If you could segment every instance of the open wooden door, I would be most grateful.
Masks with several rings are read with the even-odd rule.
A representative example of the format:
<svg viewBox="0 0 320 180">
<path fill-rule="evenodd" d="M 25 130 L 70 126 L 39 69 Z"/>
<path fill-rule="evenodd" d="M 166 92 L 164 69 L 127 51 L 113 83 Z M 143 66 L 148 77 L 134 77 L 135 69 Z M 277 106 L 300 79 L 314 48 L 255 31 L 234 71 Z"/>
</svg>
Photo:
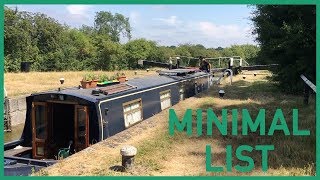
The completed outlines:
<svg viewBox="0 0 320 180">
<path fill-rule="evenodd" d="M 33 102 L 32 107 L 32 140 L 33 158 L 38 159 L 43 159 L 47 157 L 47 151 L 48 131 L 48 120 L 47 116 L 48 112 L 47 103 L 43 102 Z"/>
<path fill-rule="evenodd" d="M 89 146 L 89 112 L 88 107 L 79 105 L 75 105 L 75 132 L 74 138 L 75 142 L 74 144 L 75 148 L 76 153 L 77 152 L 82 150 Z"/>
</svg>

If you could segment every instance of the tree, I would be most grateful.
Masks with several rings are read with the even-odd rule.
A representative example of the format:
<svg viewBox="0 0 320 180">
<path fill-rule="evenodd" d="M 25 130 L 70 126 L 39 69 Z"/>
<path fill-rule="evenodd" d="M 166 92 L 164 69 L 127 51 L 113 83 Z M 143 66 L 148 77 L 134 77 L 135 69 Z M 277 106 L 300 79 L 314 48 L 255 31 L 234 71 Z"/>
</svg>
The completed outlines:
<svg viewBox="0 0 320 180">
<path fill-rule="evenodd" d="M 187 45 L 180 45 L 176 48 L 175 49 L 175 55 L 180 56 L 185 56 L 190 57 L 191 55 L 191 53 L 190 53 Z"/>
<path fill-rule="evenodd" d="M 241 54 L 245 57 L 254 57 L 257 51 L 256 47 L 245 45 L 234 46 L 220 50 L 208 49 L 200 44 L 184 44 L 177 46 L 160 46 L 156 42 L 144 39 L 129 40 L 126 44 L 120 44 L 121 34 L 131 39 L 129 19 L 120 14 L 112 14 L 109 12 L 97 12 L 94 27 L 83 25 L 80 29 L 73 28 L 60 24 L 54 19 L 40 13 L 32 13 L 9 8 L 5 6 L 4 37 L 4 67 L 6 72 L 16 72 L 20 70 L 20 63 L 24 61 L 29 61 L 34 62 L 31 67 L 36 71 L 54 71 L 77 70 L 106 70 L 129 69 L 137 68 L 137 61 L 141 59 L 145 59 L 153 61 L 168 62 L 168 59 L 177 55 L 190 57 L 191 56 L 196 57 L 200 56 L 211 57 L 218 57 L 222 54 L 237 55 Z M 189 58 L 181 57 L 181 65 L 188 65 Z"/>
<path fill-rule="evenodd" d="M 60 24 L 54 19 L 44 14 L 37 13 L 33 15 L 33 27 L 35 32 L 33 36 L 33 40 L 39 50 L 40 56 L 39 60 L 34 62 L 33 66 L 38 69 L 42 71 L 64 70 L 67 68 L 59 66 L 60 62 L 65 60 L 63 52 L 61 48 L 62 38 L 62 33 L 68 28 Z"/>
<path fill-rule="evenodd" d="M 259 42 L 261 50 L 258 55 L 258 59 L 263 63 L 279 63 L 279 69 L 274 70 L 275 76 L 274 80 L 279 82 L 280 87 L 287 92 L 296 93 L 302 91 L 302 82 L 300 79 L 300 74 L 305 74 L 315 83 L 316 71 L 316 10 L 315 6 L 307 5 L 302 6 L 300 5 L 294 6 L 272 5 L 257 5 L 252 18 L 254 26 L 254 32 L 257 36 L 256 40 Z"/>
<path fill-rule="evenodd" d="M 131 37 L 131 27 L 129 22 L 129 18 L 124 17 L 122 14 L 115 13 L 114 15 L 109 12 L 103 11 L 101 11 L 96 13 L 94 27 L 96 31 L 100 34 L 106 34 L 110 36 L 112 41 L 119 42 L 120 40 L 120 34 L 121 34 L 125 37 L 127 37 L 130 41 Z"/>
<path fill-rule="evenodd" d="M 33 23 L 32 14 L 27 12 L 18 12 L 20 11 L 10 9 L 6 7 L 5 10 L 4 34 L 4 45 L 5 67 L 5 71 L 12 71 L 17 72 L 20 68 L 20 62 L 25 61 L 33 61 L 38 58 L 39 50 L 36 45 L 34 41 L 34 37 L 35 32 L 33 27 Z"/>
<path fill-rule="evenodd" d="M 80 29 L 78 30 L 81 32 L 87 35 L 93 35 L 95 32 L 93 27 L 85 25 L 82 25 Z"/>
<path fill-rule="evenodd" d="M 175 54 L 174 50 L 170 48 L 163 46 L 157 46 L 155 43 L 153 47 L 152 45 L 152 49 L 149 56 L 147 58 L 148 60 L 160 62 L 168 62 L 169 58 L 174 56 Z"/>
<path fill-rule="evenodd" d="M 87 69 L 91 70 L 93 69 L 92 65 L 88 65 L 87 61 L 89 61 L 93 62 L 96 55 L 96 48 L 93 43 L 91 38 L 87 35 L 81 31 L 79 31 L 75 29 L 70 29 L 63 32 L 60 43 L 61 51 L 63 54 L 63 59 L 60 59 L 62 60 L 58 62 L 58 67 L 56 67 L 60 70 L 82 70 Z"/>
<path fill-rule="evenodd" d="M 223 56 L 227 57 L 234 56 L 239 56 L 243 59 L 247 61 L 248 63 L 252 64 L 256 64 L 256 57 L 258 53 L 260 50 L 258 46 L 254 45 L 251 45 L 248 44 L 244 45 L 233 45 L 230 47 L 224 48 L 223 50 L 219 51 L 220 55 Z"/>
<path fill-rule="evenodd" d="M 137 64 L 138 60 L 145 59 L 147 59 L 150 55 L 152 51 L 154 48 L 154 42 L 146 40 L 147 39 L 138 39 L 130 41 L 129 42 L 125 44 L 126 56 L 126 57 L 128 61 L 128 67 L 132 69 L 137 67 Z"/>
</svg>

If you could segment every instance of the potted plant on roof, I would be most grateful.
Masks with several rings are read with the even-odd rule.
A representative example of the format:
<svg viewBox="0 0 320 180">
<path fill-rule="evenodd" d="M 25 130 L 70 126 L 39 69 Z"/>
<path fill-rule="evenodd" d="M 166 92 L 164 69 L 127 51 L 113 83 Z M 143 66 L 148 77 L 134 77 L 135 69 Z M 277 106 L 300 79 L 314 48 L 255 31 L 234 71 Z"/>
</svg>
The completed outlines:
<svg viewBox="0 0 320 180">
<path fill-rule="evenodd" d="M 91 88 L 93 88 L 97 87 L 98 80 L 98 76 L 94 74 L 92 74 L 92 79 Z"/>
<path fill-rule="evenodd" d="M 126 81 L 126 77 L 124 73 L 121 73 L 121 76 L 118 72 L 117 74 L 117 80 L 121 83 L 125 82 Z"/>
<path fill-rule="evenodd" d="M 98 81 L 95 75 L 91 73 L 88 73 L 84 75 L 82 80 L 80 81 L 82 86 L 82 88 L 86 89 L 87 88 L 92 88 L 97 86 L 97 81 Z"/>
<path fill-rule="evenodd" d="M 107 85 L 110 81 L 108 80 L 110 80 L 108 76 L 106 74 L 102 74 L 101 76 L 100 74 L 97 85 L 99 86 L 103 86 Z"/>
<path fill-rule="evenodd" d="M 110 78 L 110 81 L 115 82 L 120 82 L 117 80 L 117 76 L 116 75 L 112 75 Z"/>
</svg>

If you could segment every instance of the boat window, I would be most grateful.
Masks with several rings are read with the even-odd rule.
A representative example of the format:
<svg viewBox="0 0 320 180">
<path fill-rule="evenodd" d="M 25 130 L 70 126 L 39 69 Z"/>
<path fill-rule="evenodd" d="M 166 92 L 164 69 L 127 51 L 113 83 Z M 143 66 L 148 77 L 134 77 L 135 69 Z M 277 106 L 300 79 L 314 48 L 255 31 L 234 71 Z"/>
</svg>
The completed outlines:
<svg viewBox="0 0 320 180">
<path fill-rule="evenodd" d="M 36 106 L 35 117 L 35 121 L 36 125 L 35 123 L 36 129 L 36 138 L 41 139 L 45 139 L 46 135 L 46 129 L 45 112 L 45 108 L 46 110 L 45 106 L 38 105 Z"/>
<path fill-rule="evenodd" d="M 75 109 L 74 126 L 74 147 L 76 152 L 80 151 L 84 149 L 89 146 L 89 110 L 87 106 L 77 105 L 75 105 Z"/>
<path fill-rule="evenodd" d="M 170 90 L 167 90 L 165 91 L 160 92 L 160 93 L 161 109 L 163 110 L 167 108 L 171 107 L 171 94 Z"/>
<path fill-rule="evenodd" d="M 46 151 L 48 134 L 47 110 L 47 104 L 43 102 L 33 102 L 32 107 L 32 150 L 33 148 L 32 154 L 33 158 L 40 159 L 46 158 L 47 153 Z"/>
<path fill-rule="evenodd" d="M 137 99 L 123 104 L 124 119 L 125 123 L 125 127 L 127 128 L 136 123 L 142 120 L 143 118 L 142 107 L 142 103 L 141 99 Z"/>
<path fill-rule="evenodd" d="M 37 146 L 36 154 L 39 156 L 44 156 L 44 147 L 42 146 Z"/>
<path fill-rule="evenodd" d="M 77 115 L 78 119 L 77 126 L 77 131 L 78 143 L 82 145 L 85 145 L 86 143 L 86 119 L 87 114 L 85 110 L 80 108 L 78 109 L 77 110 Z"/>
</svg>

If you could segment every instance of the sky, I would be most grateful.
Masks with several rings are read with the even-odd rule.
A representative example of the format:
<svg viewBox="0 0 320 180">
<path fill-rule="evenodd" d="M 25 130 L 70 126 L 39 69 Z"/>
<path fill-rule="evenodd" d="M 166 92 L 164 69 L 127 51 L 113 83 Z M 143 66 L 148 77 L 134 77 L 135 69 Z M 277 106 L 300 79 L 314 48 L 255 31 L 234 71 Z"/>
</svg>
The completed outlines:
<svg viewBox="0 0 320 180">
<path fill-rule="evenodd" d="M 113 13 L 120 13 L 129 18 L 130 24 L 132 28 L 132 39 L 144 38 L 150 40 L 156 41 L 160 45 L 170 46 L 188 43 L 195 44 L 201 44 L 208 48 L 227 47 L 232 45 L 247 44 L 256 44 L 254 37 L 251 33 L 253 26 L 249 19 L 253 8 L 245 5 L 11 5 L 8 7 L 18 7 L 18 11 L 38 12 L 43 13 L 55 19 L 62 24 L 66 24 L 74 28 L 78 28 L 84 25 L 93 26 L 96 12 L 103 11 L 109 11 Z M 123 37 L 121 42 L 125 43 L 127 40 Z"/>
</svg>

